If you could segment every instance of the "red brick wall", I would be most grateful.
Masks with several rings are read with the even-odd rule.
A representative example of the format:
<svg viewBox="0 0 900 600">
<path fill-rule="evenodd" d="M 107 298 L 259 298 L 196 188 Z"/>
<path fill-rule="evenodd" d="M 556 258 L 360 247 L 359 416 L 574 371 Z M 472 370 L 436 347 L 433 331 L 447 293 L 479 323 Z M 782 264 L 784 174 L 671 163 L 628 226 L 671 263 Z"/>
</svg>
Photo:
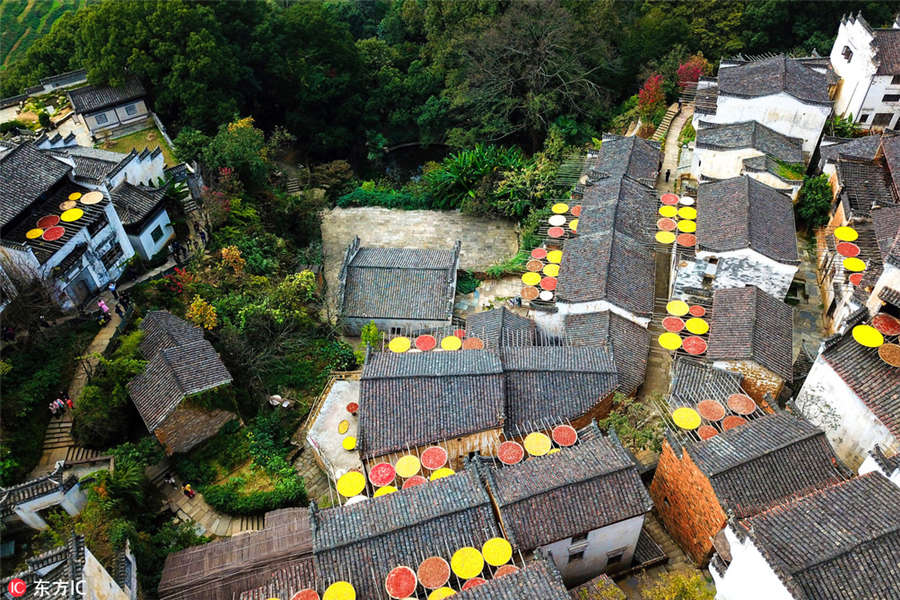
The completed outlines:
<svg viewBox="0 0 900 600">
<path fill-rule="evenodd" d="M 215 409 L 211 411 L 188 407 L 182 402 L 170 416 L 156 429 L 154 433 L 169 455 L 178 452 L 186 452 L 201 442 L 215 434 L 224 424 L 238 417 L 233 412 Z"/>
<path fill-rule="evenodd" d="M 658 513 L 668 531 L 685 552 L 698 564 L 708 562 L 712 549 L 712 537 L 725 526 L 726 516 L 717 499 L 711 484 L 685 451 L 680 459 L 668 442 L 664 441 L 663 450 L 649 491 Z"/>
</svg>

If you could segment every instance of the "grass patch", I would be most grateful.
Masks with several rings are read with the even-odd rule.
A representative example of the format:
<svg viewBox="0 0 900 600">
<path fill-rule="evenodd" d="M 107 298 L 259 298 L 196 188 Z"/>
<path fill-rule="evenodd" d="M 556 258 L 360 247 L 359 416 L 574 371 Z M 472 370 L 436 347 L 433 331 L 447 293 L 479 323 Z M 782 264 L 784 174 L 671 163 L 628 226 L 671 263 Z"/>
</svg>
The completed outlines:
<svg viewBox="0 0 900 600">
<path fill-rule="evenodd" d="M 174 157 L 173 151 L 157 128 L 155 126 L 115 139 L 102 142 L 99 146 L 102 149 L 126 154 L 133 150 L 140 152 L 147 148 L 152 150 L 158 145 L 161 149 L 167 166 L 172 166 L 176 165 L 178 161 Z"/>
<path fill-rule="evenodd" d="M 794 180 L 803 180 L 805 175 L 805 166 L 801 163 L 790 163 L 776 159 L 773 159 L 776 164 L 775 170 L 775 174 L 783 179 Z"/>
</svg>

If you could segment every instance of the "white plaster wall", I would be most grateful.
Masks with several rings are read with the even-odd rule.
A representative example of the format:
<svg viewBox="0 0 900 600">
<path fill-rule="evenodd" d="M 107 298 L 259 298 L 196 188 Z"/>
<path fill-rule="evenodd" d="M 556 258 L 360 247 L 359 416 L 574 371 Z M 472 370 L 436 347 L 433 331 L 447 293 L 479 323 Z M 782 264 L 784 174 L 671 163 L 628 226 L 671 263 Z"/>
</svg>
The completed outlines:
<svg viewBox="0 0 900 600">
<path fill-rule="evenodd" d="M 889 474 L 884 471 L 870 454 L 865 459 L 858 469 L 858 475 L 862 476 L 871 472 L 877 472 L 887 477 L 891 482 L 900 487 L 900 469 L 896 469 Z"/>
<path fill-rule="evenodd" d="M 163 208 L 145 225 L 138 235 L 133 235 L 129 234 L 128 238 L 136 253 L 140 255 L 143 259 L 148 260 L 164 248 L 169 239 L 174 235 L 174 230 L 166 210 Z M 162 229 L 163 235 L 158 241 L 154 241 L 151 234 L 159 225 Z"/>
<path fill-rule="evenodd" d="M 583 558 L 569 562 L 569 549 L 572 544 L 572 538 L 567 538 L 542 547 L 542 549 L 550 553 L 567 586 L 571 586 L 594 577 L 607 571 L 607 554 L 625 547 L 623 559 L 617 566 L 625 567 L 630 565 L 645 516 L 641 515 L 588 532 L 587 545 Z"/>
<path fill-rule="evenodd" d="M 714 179 L 726 179 L 739 176 L 742 172 L 744 159 L 762 155 L 762 151 L 752 148 L 747 148 L 723 151 L 700 147 L 696 147 L 693 155 L 691 173 L 694 178 L 699 180 L 701 176 Z"/>
<path fill-rule="evenodd" d="M 811 155 L 818 143 L 822 131 L 831 111 L 831 105 L 806 104 L 786 93 L 782 92 L 767 96 L 748 98 L 742 98 L 720 94 L 717 101 L 717 111 L 715 115 L 703 115 L 704 120 L 717 123 L 734 123 L 755 120 L 772 129 L 787 136 L 801 138 L 803 142 L 802 149 L 806 156 Z"/>
<path fill-rule="evenodd" d="M 696 252 L 698 259 L 718 258 L 716 274 L 713 284 L 713 289 L 726 289 L 754 285 L 776 298 L 784 300 L 794 276 L 798 269 L 799 265 L 789 265 L 777 262 L 749 248 L 718 253 L 706 251 Z"/>
<path fill-rule="evenodd" d="M 882 290 L 887 287 L 900 291 L 900 269 L 890 264 L 885 264 L 882 273 L 874 286 L 866 304 L 871 314 L 877 313 L 884 303 L 879 299 L 879 295 Z"/>
<path fill-rule="evenodd" d="M 125 123 L 147 117 L 149 112 L 143 99 L 140 99 L 134 102 L 127 102 L 115 107 L 116 115 L 120 122 Z M 128 115 L 125 108 L 133 104 L 135 105 L 136 111 L 133 115 Z"/>
<path fill-rule="evenodd" d="M 85 559 L 83 571 L 83 597 L 87 600 L 129 600 L 129 596 L 122 590 L 101 564 L 91 553 L 85 545 Z"/>
<path fill-rule="evenodd" d="M 835 112 L 842 116 L 853 114 L 854 118 L 858 118 L 871 81 L 877 69 L 873 61 L 873 52 L 871 46 L 872 36 L 859 21 L 840 24 L 836 38 L 830 54 L 830 60 L 835 72 L 842 80 L 835 98 Z M 853 53 L 849 63 L 842 55 L 842 51 L 845 46 L 849 46 Z"/>
<path fill-rule="evenodd" d="M 769 172 L 764 172 L 748 171 L 742 170 L 741 174 L 745 174 L 750 177 L 773 188 L 777 189 L 791 198 L 792 202 L 796 202 L 798 197 L 800 188 L 802 184 L 791 185 L 773 174 Z"/>
<path fill-rule="evenodd" d="M 900 443 L 846 384 L 820 355 L 814 363 L 795 401 L 797 408 L 813 424 L 823 429 L 837 455 L 851 468 L 857 468 L 877 442 L 888 453 L 900 451 Z"/>
<path fill-rule="evenodd" d="M 645 328 L 649 326 L 650 318 L 637 316 L 631 312 L 605 300 L 575 303 L 556 302 L 557 312 L 551 313 L 540 311 L 534 311 L 534 317 L 537 324 L 543 332 L 549 335 L 560 336 L 564 335 L 564 326 L 565 316 L 569 314 L 583 314 L 601 312 L 609 310 Z"/>
<path fill-rule="evenodd" d="M 717 600 L 794 600 L 794 596 L 788 591 L 769 564 L 749 538 L 744 543 L 740 542 L 730 526 L 724 530 L 733 558 L 723 577 L 711 566 L 709 570 L 714 580 Z"/>
<path fill-rule="evenodd" d="M 143 161 L 136 156 L 130 161 L 117 173 L 110 179 L 109 188 L 113 189 L 125 180 L 134 185 L 143 184 L 156 185 L 158 179 L 164 177 L 165 164 L 163 154 L 159 153 L 155 158 L 146 157 Z"/>
<path fill-rule="evenodd" d="M 900 120 L 897 115 L 900 115 L 900 102 L 884 102 L 882 99 L 885 94 L 900 94 L 900 84 L 896 85 L 891 84 L 892 76 L 888 75 L 877 75 L 872 78 L 871 82 L 859 113 L 860 115 L 865 114 L 869 115 L 866 122 L 862 126 L 867 127 L 871 126 L 874 119 L 874 115 L 878 113 L 893 113 L 894 116 L 887 128 L 896 129 Z"/>
</svg>

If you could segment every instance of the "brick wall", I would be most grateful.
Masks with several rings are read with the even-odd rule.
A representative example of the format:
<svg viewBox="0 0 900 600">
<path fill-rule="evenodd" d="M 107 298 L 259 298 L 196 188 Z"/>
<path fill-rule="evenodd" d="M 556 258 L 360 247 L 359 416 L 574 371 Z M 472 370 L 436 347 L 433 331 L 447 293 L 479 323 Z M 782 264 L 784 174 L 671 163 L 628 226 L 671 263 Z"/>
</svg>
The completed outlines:
<svg viewBox="0 0 900 600">
<path fill-rule="evenodd" d="M 678 453 L 665 440 L 655 475 L 650 487 L 650 494 L 660 517 L 672 537 L 696 563 L 703 564 L 708 560 L 712 551 L 712 538 L 725 526 L 726 516 L 707 477 L 699 469 L 685 451 L 679 459 Z"/>
<path fill-rule="evenodd" d="M 204 440 L 212 436 L 227 422 L 238 417 L 233 412 L 215 409 L 211 411 L 188 407 L 183 402 L 154 432 L 159 441 L 170 455 L 177 452 L 186 452 Z"/>
</svg>

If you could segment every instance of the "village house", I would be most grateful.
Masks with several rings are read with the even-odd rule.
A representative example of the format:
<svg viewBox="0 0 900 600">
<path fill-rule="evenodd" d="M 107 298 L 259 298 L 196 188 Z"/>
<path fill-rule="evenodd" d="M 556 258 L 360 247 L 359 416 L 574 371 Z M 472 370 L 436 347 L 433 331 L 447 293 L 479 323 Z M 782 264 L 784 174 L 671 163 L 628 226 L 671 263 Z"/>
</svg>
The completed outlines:
<svg viewBox="0 0 900 600">
<path fill-rule="evenodd" d="M 792 307 L 753 286 L 748 287 L 718 290 L 714 293 L 707 356 L 713 366 L 742 374 L 742 386 L 758 405 L 765 406 L 777 399 L 785 383 L 792 380 L 792 351 L 793 313 Z"/>
<path fill-rule="evenodd" d="M 745 175 L 721 181 L 703 183 L 699 187 L 697 203 L 697 244 L 694 252 L 678 252 L 672 278 L 672 297 L 689 299 L 693 296 L 708 298 L 710 291 L 747 286 L 756 286 L 780 300 L 786 296 L 800 264 L 796 238 L 793 205 L 788 197 L 776 190 Z"/>
<path fill-rule="evenodd" d="M 803 139 L 785 136 L 756 121 L 717 124 L 700 121 L 701 128 L 697 130 L 691 165 L 691 175 L 698 182 L 716 181 L 746 175 L 787 195 L 796 200 L 801 186 L 805 168 L 802 147 Z"/>
<path fill-rule="evenodd" d="M 27 569 L 1 581 L 3 599 L 19 598 L 29 600 L 52 597 L 69 599 L 86 598 L 92 600 L 136 600 L 138 596 L 135 559 L 127 542 L 124 550 L 117 555 L 114 571 L 112 575 L 89 550 L 82 535 L 72 534 L 63 545 L 34 557 L 26 559 Z M 26 584 L 21 594 L 11 585 L 12 579 L 20 579 Z"/>
<path fill-rule="evenodd" d="M 851 320 L 845 333 L 832 336 L 823 342 L 819 354 L 795 400 L 796 406 L 811 422 L 824 429 L 838 456 L 852 467 L 858 466 L 876 444 L 891 452 L 900 452 L 900 367 L 890 365 L 879 357 L 878 349 L 861 345 L 852 336 L 852 327 L 866 318 L 864 310 L 857 320 Z"/>
<path fill-rule="evenodd" d="M 707 562 L 713 549 L 713 541 L 731 516 L 742 518 L 755 514 L 786 500 L 847 479 L 852 473 L 837 460 L 824 433 L 802 418 L 786 413 L 777 413 L 759 417 L 702 441 L 687 436 L 667 434 L 657 468 L 649 490 L 656 509 L 667 530 L 686 553 L 698 564 Z"/>
<path fill-rule="evenodd" d="M 155 435 L 168 454 L 187 451 L 214 434 L 228 421 L 238 418 L 232 401 L 228 395 L 216 389 L 231 383 L 232 377 L 209 341 L 204 338 L 202 330 L 166 311 L 151 311 L 142 320 L 141 329 L 146 333 L 140 345 L 142 354 L 148 362 L 144 372 L 127 383 L 128 391 L 148 430 Z"/>
<path fill-rule="evenodd" d="M 654 186 L 659 172 L 660 144 L 637 136 L 620 136 L 609 134 L 603 134 L 599 153 L 590 155 L 585 165 L 584 172 L 588 180 L 598 180 L 606 178 L 618 179 L 623 176 L 627 176 L 650 187 Z"/>
<path fill-rule="evenodd" d="M 312 555 L 312 538 L 308 508 L 284 508 L 266 513 L 262 530 L 248 532 L 167 554 L 157 591 L 161 600 L 233 600 L 244 592 L 263 586 L 281 585 L 294 590 L 289 594 L 283 592 L 283 598 L 290 599 L 294 591 L 315 585 L 316 578 Z"/>
<path fill-rule="evenodd" d="M 818 145 L 825 125 L 832 112 L 831 91 L 828 74 L 817 64 L 807 64 L 803 61 L 781 55 L 747 62 L 724 62 L 720 65 L 717 78 L 702 77 L 697 85 L 697 98 L 693 120 L 694 129 L 699 132 L 704 123 L 726 124 L 755 121 L 786 136 L 802 139 L 803 162 L 807 163 Z"/>
<path fill-rule="evenodd" d="M 470 546 L 481 548 L 484 542 L 499 534 L 490 498 L 474 469 L 468 468 L 457 474 L 359 503 L 321 509 L 311 503 L 309 519 L 312 531 L 313 552 L 317 581 L 328 583 L 340 580 L 348 581 L 355 587 L 357 597 L 369 600 L 387 599 L 383 578 L 395 567 L 404 566 L 415 568 L 425 559 L 432 556 L 441 557 L 449 562 L 451 554 L 460 548 Z"/>
<path fill-rule="evenodd" d="M 340 285 L 338 303 L 342 327 L 347 335 L 359 335 L 362 327 L 374 320 L 379 330 L 391 332 L 411 332 L 449 325 L 452 318 L 461 243 L 457 241 L 450 250 L 360 247 L 360 240 L 357 236 L 347 248 L 339 277 Z"/>
<path fill-rule="evenodd" d="M 612 572 L 630 567 L 646 514 L 652 509 L 652 503 L 643 485 L 634 460 L 612 431 L 605 437 L 593 422 L 578 432 L 578 444 L 549 456 L 505 466 L 493 460 L 477 459 L 478 464 L 499 513 L 500 522 L 507 539 L 520 550 L 545 552 L 551 557 L 568 586 L 578 584 L 605 572 Z"/>
<path fill-rule="evenodd" d="M 772 406 L 758 407 L 748 414 L 742 407 L 742 412 L 735 412 L 728 404 L 728 400 L 735 395 L 747 396 L 747 391 L 742 387 L 743 375 L 714 366 L 710 363 L 693 357 L 676 356 L 670 372 L 671 378 L 668 393 L 668 403 L 673 410 L 679 407 L 688 407 L 699 411 L 702 418 L 702 423 L 712 426 L 716 433 L 708 431 L 704 432 L 716 435 L 725 429 L 724 419 L 728 416 L 740 417 L 739 423 L 772 412 Z M 722 405 L 718 415 L 707 415 L 700 405 L 708 399 Z M 710 419 L 707 417 L 719 417 Z"/>
<path fill-rule="evenodd" d="M 111 197 L 129 240 L 136 253 L 144 260 L 149 260 L 166 248 L 168 242 L 174 235 L 174 229 L 164 205 L 165 189 L 145 186 L 137 186 L 124 181 L 111 191 Z"/>
<path fill-rule="evenodd" d="M 87 500 L 81 488 L 77 477 L 73 475 L 65 476 L 63 471 L 65 464 L 61 461 L 56 464 L 54 471 L 50 473 L 10 487 L 0 487 L 0 517 L 6 532 L 23 525 L 33 529 L 42 530 L 47 529 L 48 525 L 43 516 L 47 511 L 59 507 L 71 516 L 79 515 Z"/>
<path fill-rule="evenodd" d="M 839 598 L 850 600 L 893 599 L 900 588 L 900 510 L 900 489 L 878 473 L 872 473 L 817 490 L 803 497 L 783 501 L 758 514 L 742 520 L 731 520 L 716 544 L 717 552 L 710 564 L 717 597 L 723 600 L 797 600 Z"/>
<path fill-rule="evenodd" d="M 466 600 L 572 600 L 557 570 L 551 561 L 540 555 L 536 555 L 534 559 L 517 571 L 488 581 L 465 591 L 461 596 Z"/>
<path fill-rule="evenodd" d="M 900 452 L 896 452 L 889 456 L 885 453 L 879 444 L 875 444 L 874 448 L 870 451 L 858 470 L 858 475 L 864 475 L 874 471 L 883 475 L 896 485 L 900 487 Z"/>
<path fill-rule="evenodd" d="M 90 85 L 68 91 L 68 97 L 76 116 L 87 128 L 94 140 L 123 136 L 146 128 L 152 121 L 152 114 L 146 103 L 146 92 L 139 80 L 135 77 L 128 77 L 123 86 Z"/>
<path fill-rule="evenodd" d="M 646 328 L 610 310 L 599 312 L 565 315 L 565 335 L 566 343 L 571 346 L 605 346 L 611 349 L 618 381 L 617 391 L 627 396 L 634 396 L 644 380 L 650 349 L 650 336 Z"/>
<path fill-rule="evenodd" d="M 872 28 L 859 12 L 858 16 L 850 15 L 842 18 L 830 56 L 834 71 L 841 79 L 835 98 L 834 111 L 840 116 L 852 118 L 854 122 L 864 128 L 897 129 L 900 125 L 898 118 L 900 114 L 900 16 L 895 21 L 892 28 Z"/>
<path fill-rule="evenodd" d="M 538 334 L 535 322 L 528 318 L 522 316 L 504 306 L 471 314 L 466 317 L 466 327 L 467 335 L 477 337 L 483 341 L 485 347 L 496 351 L 507 346 L 532 346 L 536 344 Z"/>
</svg>

